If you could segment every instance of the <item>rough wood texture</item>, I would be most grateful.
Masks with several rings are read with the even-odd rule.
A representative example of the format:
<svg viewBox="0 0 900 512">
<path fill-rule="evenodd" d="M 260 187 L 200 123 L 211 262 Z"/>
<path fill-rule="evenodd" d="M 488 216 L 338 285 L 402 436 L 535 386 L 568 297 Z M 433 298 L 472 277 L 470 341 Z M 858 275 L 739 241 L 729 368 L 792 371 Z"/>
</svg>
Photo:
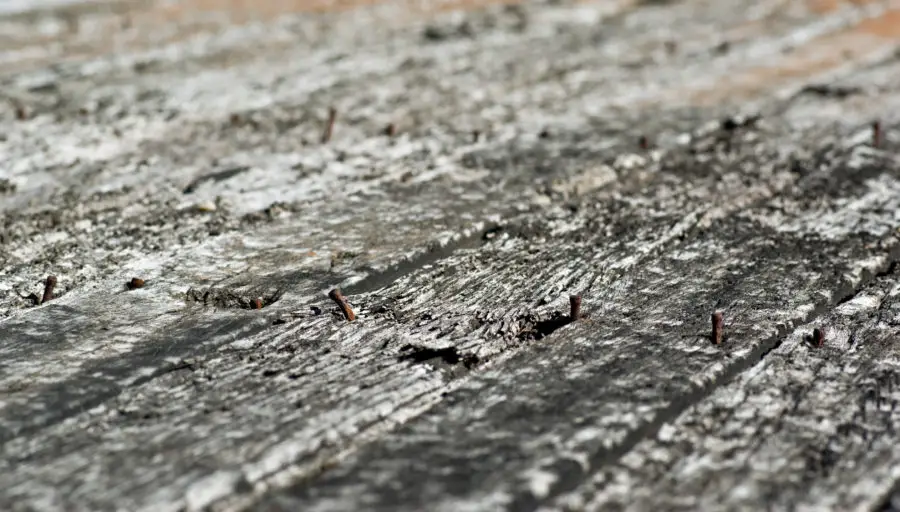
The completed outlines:
<svg viewBox="0 0 900 512">
<path fill-rule="evenodd" d="M 570 495 L 558 500 L 570 507 L 600 509 L 618 508 L 628 504 L 635 508 L 664 510 L 756 507 L 760 496 L 768 496 L 769 506 L 780 509 L 792 506 L 808 510 L 874 509 L 895 484 L 900 457 L 895 442 L 897 418 L 897 317 L 898 275 L 895 268 L 829 312 L 792 331 L 763 360 L 659 430 L 655 438 L 641 441 L 614 466 L 604 469 Z M 824 346 L 813 344 L 812 331 L 825 329 Z"/>
<path fill-rule="evenodd" d="M 2 130 L 0 149 L 0 505 L 9 510 L 589 510 L 888 509 L 900 481 L 895 389 L 900 190 L 896 109 L 900 104 L 900 9 L 889 1 L 543 2 L 335 2 L 188 0 L 181 2 L 57 2 L 6 9 L 0 16 Z M 326 292 L 340 285 L 357 317 L 349 323 Z M 725 341 L 717 347 L 710 338 L 710 314 L 725 313 Z M 569 295 L 582 295 L 584 319 L 568 320 Z M 46 276 L 58 278 L 53 300 L 38 305 Z M 809 342 L 816 326 L 826 331 L 824 347 Z"/>
</svg>

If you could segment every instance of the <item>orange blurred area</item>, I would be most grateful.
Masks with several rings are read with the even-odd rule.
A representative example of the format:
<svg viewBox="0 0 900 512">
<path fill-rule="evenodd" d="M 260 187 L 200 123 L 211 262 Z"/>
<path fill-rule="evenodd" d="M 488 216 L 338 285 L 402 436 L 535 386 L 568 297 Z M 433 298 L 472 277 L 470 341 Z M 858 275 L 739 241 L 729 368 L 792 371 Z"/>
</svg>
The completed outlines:
<svg viewBox="0 0 900 512">
<path fill-rule="evenodd" d="M 808 0 L 807 3 L 809 8 L 814 11 L 820 13 L 825 13 L 832 12 L 842 7 L 849 5 L 861 6 L 867 4 L 873 3 L 877 0 Z"/>
<path fill-rule="evenodd" d="M 676 93 L 683 97 L 689 97 L 693 105 L 711 105 L 725 101 L 750 99 L 766 92 L 776 90 L 782 85 L 808 77 L 826 74 L 854 62 L 862 62 L 877 59 L 887 51 L 891 51 L 900 40 L 900 9 L 892 9 L 843 29 L 812 38 L 793 48 L 790 52 L 779 55 L 765 66 L 751 67 L 739 73 L 724 77 L 712 86 Z M 834 5 L 838 1 L 813 3 Z M 849 3 L 860 4 L 865 0 L 857 0 Z"/>
<path fill-rule="evenodd" d="M 8 70 L 16 71 L 37 67 L 54 60 L 89 58 L 111 53 L 133 52 L 163 47 L 203 35 L 219 33 L 231 27 L 257 22 L 270 22 L 282 16 L 307 13 L 314 14 L 386 9 L 385 19 L 397 26 L 446 12 L 529 2 L 525 0 L 117 0 L 89 0 L 60 7 L 48 7 L 47 12 L 65 22 L 66 28 L 53 34 L 22 30 L 18 35 L 2 42 L 22 56 L 8 59 L 5 65 Z M 770 16 L 785 17 L 798 7 L 819 16 L 834 16 L 836 12 L 871 9 L 871 14 L 800 41 L 788 50 L 770 55 L 763 61 L 747 61 L 741 69 L 692 83 L 685 83 L 654 99 L 653 103 L 683 101 L 699 106 L 744 100 L 773 92 L 788 84 L 837 71 L 848 64 L 876 59 L 900 41 L 900 11 L 885 0 L 774 0 Z M 771 19 L 762 17 L 719 29 L 715 35 L 727 45 L 771 37 Z M 656 4 L 645 0 L 576 0 L 562 4 L 614 5 L 620 14 Z M 280 43 L 259 41 L 243 50 L 255 54 L 277 55 Z M 672 3 L 702 5 L 715 0 L 680 0 Z M 240 59 L 238 50 L 232 50 L 230 59 Z M 42 51 L 54 45 L 59 48 L 53 52 Z M 90 25 L 90 29 L 78 29 L 81 23 Z"/>
<path fill-rule="evenodd" d="M 159 4 L 151 10 L 170 20 L 188 18 L 199 13 L 211 13 L 226 14 L 232 22 L 266 21 L 282 15 L 295 13 L 336 12 L 388 4 L 396 9 L 410 13 L 436 13 L 454 10 L 479 8 L 484 6 L 521 3 L 521 0 L 305 0 L 187 0 L 185 1 Z"/>
</svg>

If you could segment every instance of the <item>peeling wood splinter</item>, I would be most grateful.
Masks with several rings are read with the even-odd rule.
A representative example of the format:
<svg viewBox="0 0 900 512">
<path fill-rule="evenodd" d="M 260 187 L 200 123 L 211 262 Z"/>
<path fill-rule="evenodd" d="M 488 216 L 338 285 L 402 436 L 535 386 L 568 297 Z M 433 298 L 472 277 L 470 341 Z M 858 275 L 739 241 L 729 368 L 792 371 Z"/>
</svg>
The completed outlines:
<svg viewBox="0 0 900 512">
<path fill-rule="evenodd" d="M 44 291 L 41 303 L 45 303 L 53 299 L 53 291 L 55 286 L 57 282 L 57 277 L 51 275 L 46 278 Z"/>
<path fill-rule="evenodd" d="M 328 143 L 331 139 L 333 132 L 333 128 L 336 120 L 337 112 L 334 107 L 329 107 L 329 115 L 324 132 L 323 133 L 321 141 L 324 144 Z"/>
<path fill-rule="evenodd" d="M 724 327 L 724 318 L 722 312 L 716 312 L 711 315 L 712 327 L 712 340 L 716 345 L 720 345 L 722 343 Z"/>
<path fill-rule="evenodd" d="M 580 311 L 582 299 L 580 295 L 573 295 L 569 297 L 570 303 L 570 321 L 574 322 L 578 320 L 581 316 Z"/>
<path fill-rule="evenodd" d="M 348 322 L 351 322 L 355 320 L 355 315 L 348 303 L 346 299 L 341 292 L 340 288 L 335 288 L 330 291 L 328 295 L 341 309 L 344 315 Z"/>
<path fill-rule="evenodd" d="M 824 330 L 819 328 L 814 328 L 813 332 L 812 337 L 813 344 L 817 347 L 823 347 L 824 343 L 825 334 L 824 336 Z"/>
</svg>

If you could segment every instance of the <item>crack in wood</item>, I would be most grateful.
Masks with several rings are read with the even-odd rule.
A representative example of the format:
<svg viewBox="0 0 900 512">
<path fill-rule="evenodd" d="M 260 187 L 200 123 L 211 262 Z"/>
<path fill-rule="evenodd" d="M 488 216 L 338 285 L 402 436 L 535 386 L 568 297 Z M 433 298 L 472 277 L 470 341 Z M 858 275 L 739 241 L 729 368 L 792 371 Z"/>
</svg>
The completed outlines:
<svg viewBox="0 0 900 512">
<path fill-rule="evenodd" d="M 255 310 L 270 306 L 280 300 L 284 293 L 282 289 L 269 290 L 256 293 L 252 291 L 245 291 L 211 287 L 204 289 L 189 288 L 185 294 L 185 302 L 190 303 L 196 303 L 217 308 L 228 309 L 246 309 Z"/>
<path fill-rule="evenodd" d="M 452 366 L 461 363 L 467 370 L 471 370 L 477 366 L 481 362 L 478 356 L 474 354 L 463 354 L 455 347 L 438 348 L 418 347 L 408 344 L 400 348 L 401 354 L 398 358 L 399 361 L 411 361 L 417 363 L 423 363 L 430 364 L 441 363 Z"/>
<path fill-rule="evenodd" d="M 705 386 L 696 387 L 693 391 L 683 395 L 662 410 L 650 421 L 630 431 L 621 442 L 611 449 L 602 450 L 590 457 L 591 468 L 600 468 L 614 464 L 627 454 L 641 441 L 658 436 L 661 426 L 671 422 L 692 406 L 711 395 L 718 388 L 726 385 L 781 345 L 791 326 L 779 326 L 776 335 L 764 340 L 745 358 L 728 366 L 721 376 Z M 540 499 L 529 493 L 520 493 L 508 508 L 512 510 L 536 510 L 549 503 L 558 496 L 574 489 L 583 479 L 583 469 L 576 465 L 572 466 L 562 463 L 553 467 L 559 478 L 559 485 Z M 820 315 L 840 301 L 836 301 L 832 303 L 820 304 L 801 319 L 797 320 L 794 325 L 805 323 Z M 874 280 L 876 273 L 866 273 L 869 278 L 863 278 L 858 286 L 841 294 L 842 300 L 848 297 L 852 298 L 857 292 Z M 890 262 L 883 266 L 881 272 L 885 272 L 894 264 L 900 261 L 900 248 L 894 248 L 890 256 Z"/>
<path fill-rule="evenodd" d="M 399 279 L 428 265 L 433 264 L 449 257 L 461 250 L 477 248 L 490 238 L 490 234 L 495 233 L 502 229 L 503 223 L 487 221 L 484 228 L 456 237 L 446 244 L 436 243 L 430 243 L 428 249 L 413 257 L 402 261 L 382 270 L 370 270 L 365 277 L 344 287 L 346 294 L 361 294 L 370 293 L 389 286 Z"/>
<path fill-rule="evenodd" d="M 194 192 L 203 184 L 207 182 L 222 182 L 239 175 L 251 169 L 249 166 L 238 166 L 206 174 L 196 178 L 187 185 L 183 190 L 183 194 L 190 194 Z"/>
</svg>

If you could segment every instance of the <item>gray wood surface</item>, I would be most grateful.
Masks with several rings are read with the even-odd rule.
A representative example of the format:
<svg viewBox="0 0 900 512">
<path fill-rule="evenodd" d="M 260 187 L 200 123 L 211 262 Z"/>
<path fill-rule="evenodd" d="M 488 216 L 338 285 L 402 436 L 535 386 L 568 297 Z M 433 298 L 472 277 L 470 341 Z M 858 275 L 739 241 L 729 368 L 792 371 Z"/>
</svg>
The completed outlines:
<svg viewBox="0 0 900 512">
<path fill-rule="evenodd" d="M 0 506 L 10 510 L 889 510 L 900 478 L 895 407 L 900 185 L 896 107 L 900 105 L 900 6 L 890 1 L 639 2 L 413 3 L 189 0 L 32 5 L 0 11 L 0 438 Z M 340 286 L 357 317 L 348 323 L 326 292 Z M 720 346 L 710 340 L 710 314 L 725 316 L 725 340 Z M 569 295 L 582 295 L 584 319 L 568 321 Z M 53 300 L 37 305 L 47 275 L 58 278 Z M 337 111 L 332 134 L 323 141 L 331 107 Z M 826 332 L 823 347 L 811 341 L 814 327 Z"/>
</svg>

